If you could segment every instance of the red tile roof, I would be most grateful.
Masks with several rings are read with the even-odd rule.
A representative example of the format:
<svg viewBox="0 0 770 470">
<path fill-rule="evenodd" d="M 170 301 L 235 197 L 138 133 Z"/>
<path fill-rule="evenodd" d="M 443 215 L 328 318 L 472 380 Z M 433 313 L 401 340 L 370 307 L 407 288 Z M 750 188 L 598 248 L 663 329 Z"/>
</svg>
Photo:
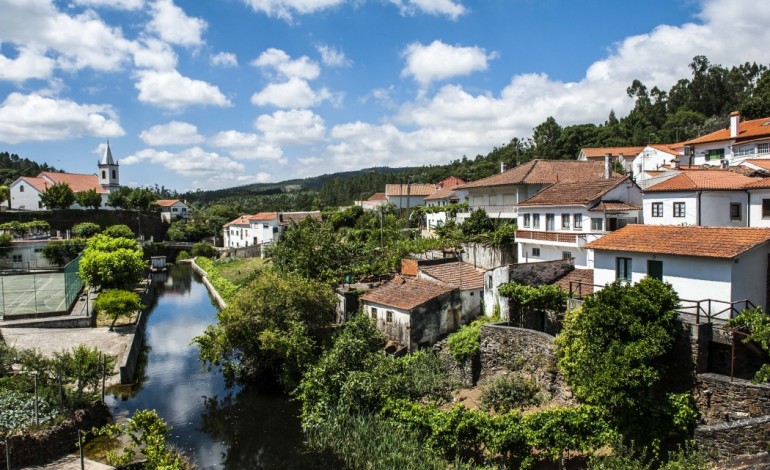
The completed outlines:
<svg viewBox="0 0 770 470">
<path fill-rule="evenodd" d="M 407 280 L 400 276 L 396 276 L 393 280 L 382 286 L 372 290 L 361 296 L 361 300 L 365 302 L 370 302 L 403 310 L 411 310 L 439 296 L 455 290 L 453 287 L 434 282 L 416 279 L 411 280 Z"/>
<path fill-rule="evenodd" d="M 596 179 L 591 181 L 577 182 L 560 182 L 547 187 L 528 199 L 518 204 L 520 206 L 552 206 L 575 205 L 587 205 L 598 199 L 612 189 L 623 183 L 630 183 L 629 177 L 614 177 L 609 179 Z"/>
<path fill-rule="evenodd" d="M 766 137 L 770 138 L 770 117 L 763 118 L 740 122 L 738 128 L 738 136 L 734 139 L 737 142 L 754 139 L 761 137 Z M 696 144 L 720 141 L 728 141 L 733 139 L 730 136 L 730 128 L 729 127 L 716 131 L 686 142 L 686 144 Z"/>
<path fill-rule="evenodd" d="M 467 183 L 461 178 L 453 176 L 449 176 L 436 184 L 436 189 L 448 188 L 452 188 L 459 185 Z"/>
<path fill-rule="evenodd" d="M 93 189 L 100 193 L 108 193 L 100 184 L 97 175 L 93 174 L 88 175 L 86 174 L 59 173 L 55 172 L 41 172 L 37 177 L 47 179 L 56 183 L 65 183 L 76 193 Z"/>
<path fill-rule="evenodd" d="M 452 287 L 460 288 L 461 290 L 476 289 L 483 289 L 484 285 L 484 273 L 476 269 L 473 265 L 463 262 L 456 262 L 446 263 L 435 265 L 425 265 L 419 266 L 419 270 L 429 276 L 439 281 Z"/>
<path fill-rule="evenodd" d="M 383 192 L 378 192 L 380 193 L 375 193 L 366 200 L 368 201 L 383 201 L 387 199 L 385 193 Z"/>
<path fill-rule="evenodd" d="M 259 212 L 259 213 L 249 216 L 248 215 L 248 219 L 252 221 L 269 221 L 278 218 L 278 212 Z"/>
<path fill-rule="evenodd" d="M 593 161 L 559 160 L 541 160 L 537 159 L 492 176 L 455 187 L 458 189 L 479 188 L 505 185 L 528 184 L 552 184 L 560 181 L 571 182 L 594 180 L 602 177 L 604 170 L 604 162 Z"/>
<path fill-rule="evenodd" d="M 621 212 L 635 210 L 641 210 L 642 206 L 630 204 L 620 201 L 601 201 L 598 205 L 588 210 L 590 211 L 597 212 Z"/>
<path fill-rule="evenodd" d="M 758 167 L 766 170 L 770 170 L 770 159 L 747 159 L 744 163 L 749 163 Z"/>
<path fill-rule="evenodd" d="M 50 183 L 46 180 L 42 178 L 34 177 L 21 177 L 21 179 L 27 182 L 27 183 L 38 191 L 41 192 L 45 191 Z"/>
<path fill-rule="evenodd" d="M 684 143 L 679 143 L 675 144 L 649 144 L 648 146 L 660 151 L 664 152 L 674 156 L 678 156 L 683 154 L 683 147 Z M 679 151 L 680 148 L 682 151 Z"/>
<path fill-rule="evenodd" d="M 678 175 L 659 183 L 646 188 L 645 192 L 687 191 L 700 190 L 741 190 L 748 184 L 753 183 L 758 180 L 728 170 L 718 169 L 699 170 L 693 171 L 688 169 L 683 171 Z"/>
<path fill-rule="evenodd" d="M 439 189 L 434 193 L 424 198 L 426 201 L 433 200 L 439 200 L 449 198 L 454 195 L 456 197 L 455 187 L 451 187 L 447 188 L 443 188 Z"/>
<path fill-rule="evenodd" d="M 610 153 L 612 157 L 617 157 L 621 154 L 623 154 L 625 159 L 633 159 L 644 150 L 644 146 L 634 146 L 630 147 L 611 147 L 589 148 L 585 148 L 581 149 L 582 154 L 589 160 L 603 160 L 606 154 Z"/>
<path fill-rule="evenodd" d="M 178 199 L 160 199 L 155 202 L 160 206 L 163 207 L 169 207 L 179 202 L 182 202 Z"/>
<path fill-rule="evenodd" d="M 388 197 L 399 196 L 407 196 L 407 194 L 411 196 L 427 196 L 436 192 L 436 186 L 432 184 L 414 183 L 412 184 L 386 184 L 386 189 L 385 193 Z"/>
<path fill-rule="evenodd" d="M 704 257 L 713 258 L 733 258 L 749 250 L 770 240 L 770 229 L 764 228 L 729 227 L 670 226 L 660 225 L 627 225 L 626 227 L 606 235 L 584 246 L 596 250 L 605 250 Z"/>
</svg>

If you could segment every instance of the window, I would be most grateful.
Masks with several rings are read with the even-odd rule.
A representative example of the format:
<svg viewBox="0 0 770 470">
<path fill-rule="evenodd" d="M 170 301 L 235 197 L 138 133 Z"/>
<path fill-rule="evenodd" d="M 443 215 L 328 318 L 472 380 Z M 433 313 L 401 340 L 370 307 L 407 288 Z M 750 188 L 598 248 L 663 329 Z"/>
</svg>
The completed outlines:
<svg viewBox="0 0 770 470">
<path fill-rule="evenodd" d="M 591 218 L 591 230 L 594 231 L 603 231 L 603 219 L 601 218 Z"/>
<path fill-rule="evenodd" d="M 730 206 L 730 219 L 733 220 L 741 220 L 742 216 L 742 211 L 741 204 L 739 203 L 731 203 Z"/>
<path fill-rule="evenodd" d="M 763 199 L 762 202 L 762 218 L 770 218 L 770 199 Z"/>
<path fill-rule="evenodd" d="M 532 248 L 532 256 L 535 257 L 539 257 L 540 255 L 540 248 Z"/>
<path fill-rule="evenodd" d="M 490 274 L 487 278 L 487 288 L 491 290 L 492 288 L 492 275 Z"/>
<path fill-rule="evenodd" d="M 15 263 L 20 263 L 24 260 L 23 259 L 22 255 L 16 254 L 15 253 L 12 257 L 12 261 Z"/>
<path fill-rule="evenodd" d="M 102 173 L 102 179 L 106 179 L 106 171 L 103 170 Z"/>
<path fill-rule="evenodd" d="M 273 227 L 273 230 L 272 230 L 274 234 L 277 233 L 278 233 L 278 227 Z"/>
<path fill-rule="evenodd" d="M 183 208 L 185 207 L 181 208 L 182 213 L 183 212 L 186 212 L 187 210 L 187 208 Z"/>
<path fill-rule="evenodd" d="M 541 228 L 540 227 L 540 214 L 533 214 L 532 217 L 532 228 L 537 229 Z"/>
<path fill-rule="evenodd" d="M 393 312 L 389 310 L 387 311 L 386 312 L 386 322 L 388 323 L 392 323 L 393 321 Z"/>
<path fill-rule="evenodd" d="M 523 226 L 526 227 L 530 227 L 531 223 L 531 215 L 529 214 L 524 214 L 523 217 Z"/>
<path fill-rule="evenodd" d="M 545 221 L 546 219 L 546 224 L 545 228 L 547 231 L 551 231 L 555 230 L 555 215 L 553 214 L 546 214 Z"/>
<path fill-rule="evenodd" d="M 562 254 L 562 259 L 567 260 L 572 259 L 572 253 L 568 251 L 563 251 Z"/>
<path fill-rule="evenodd" d="M 663 215 L 663 203 L 661 202 L 655 202 L 651 204 L 652 210 L 652 217 L 662 217 Z"/>
<path fill-rule="evenodd" d="M 582 218 L 581 214 L 574 214 L 573 217 L 573 226 L 575 230 L 582 230 Z"/>
<path fill-rule="evenodd" d="M 674 202 L 673 205 L 673 216 L 676 217 L 685 217 L 685 202 Z"/>
<path fill-rule="evenodd" d="M 19 186 L 19 191 L 22 192 L 24 192 L 24 186 L 22 185 Z"/>
<path fill-rule="evenodd" d="M 616 279 L 621 280 L 631 281 L 631 258 L 617 257 L 616 260 Z"/>
<path fill-rule="evenodd" d="M 663 268 L 662 261 L 654 260 L 647 260 L 647 274 L 648 276 L 662 281 L 663 275 Z"/>
<path fill-rule="evenodd" d="M 561 218 L 562 222 L 562 229 L 567 230 L 571 229 L 570 228 L 571 215 L 569 214 L 562 214 Z"/>
<path fill-rule="evenodd" d="M 172 212 L 178 212 L 178 209 L 176 208 L 172 208 Z"/>
<path fill-rule="evenodd" d="M 371 318 L 375 320 L 377 319 L 377 309 L 374 307 L 372 307 L 371 310 Z"/>
<path fill-rule="evenodd" d="M 723 158 L 724 154 L 724 149 L 712 149 L 707 151 L 706 156 L 706 160 L 709 161 L 716 160 L 720 160 Z"/>
<path fill-rule="evenodd" d="M 770 153 L 770 143 L 761 143 L 757 145 L 757 153 L 760 154 L 765 154 Z"/>
<path fill-rule="evenodd" d="M 116 174 L 116 170 L 112 170 L 112 179 L 116 179 L 117 178 Z"/>
</svg>

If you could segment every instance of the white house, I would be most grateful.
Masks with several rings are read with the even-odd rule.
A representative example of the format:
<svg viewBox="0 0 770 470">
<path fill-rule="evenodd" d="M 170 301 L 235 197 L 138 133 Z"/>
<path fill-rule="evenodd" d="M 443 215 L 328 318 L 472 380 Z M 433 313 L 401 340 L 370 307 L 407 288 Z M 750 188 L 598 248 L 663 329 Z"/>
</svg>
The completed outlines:
<svg viewBox="0 0 770 470">
<path fill-rule="evenodd" d="M 252 215 L 243 215 L 224 225 L 223 230 L 224 248 L 236 248 L 274 243 L 278 239 L 286 228 L 303 220 L 307 217 L 311 217 L 320 220 L 321 216 L 320 211 L 313 211 L 309 212 L 262 212 Z"/>
<path fill-rule="evenodd" d="M 169 223 L 174 220 L 179 219 L 187 220 L 189 216 L 189 208 L 185 202 L 178 199 L 160 199 L 156 201 L 161 210 L 161 221 Z"/>
<path fill-rule="evenodd" d="M 434 184 L 412 183 L 408 184 L 386 184 L 385 194 L 387 201 L 395 205 L 399 209 L 406 209 L 424 205 L 424 198 L 436 192 L 436 187 Z"/>
<path fill-rule="evenodd" d="M 475 268 L 470 264 L 459 261 L 442 259 L 425 261 L 418 263 L 418 279 L 441 283 L 460 290 L 462 307 L 461 317 L 467 319 L 474 318 L 482 313 L 482 308 L 484 289 L 484 272 Z"/>
<path fill-rule="evenodd" d="M 747 159 L 770 158 L 770 117 L 751 120 L 741 122 L 740 112 L 731 113 L 728 127 L 691 140 L 685 143 L 685 155 L 691 159 L 691 164 L 700 165 L 706 164 L 714 166 L 728 165 L 733 166 L 740 164 Z"/>
<path fill-rule="evenodd" d="M 597 290 L 608 283 L 621 279 L 631 282 L 637 282 L 647 275 L 671 284 L 682 300 L 683 308 L 694 313 L 696 305 L 700 305 L 702 313 L 709 310 L 720 318 L 727 318 L 731 303 L 747 300 L 756 306 L 767 307 L 768 283 L 768 256 L 770 252 L 770 229 L 739 227 L 709 227 L 642 225 L 630 225 L 590 243 L 586 247 L 594 251 L 594 280 Z M 713 302 L 700 302 L 709 299 Z"/>
<path fill-rule="evenodd" d="M 385 193 L 375 193 L 370 197 L 366 200 L 362 201 L 355 201 L 354 204 L 361 207 L 365 210 L 378 210 L 382 205 L 389 203 Z"/>
<path fill-rule="evenodd" d="M 638 184 L 643 180 L 652 177 L 658 176 L 660 171 L 664 171 L 671 166 L 673 162 L 683 155 L 684 148 L 684 144 L 648 144 L 631 162 L 630 173 Z"/>
<path fill-rule="evenodd" d="M 580 161 L 596 161 L 603 162 L 606 156 L 610 156 L 611 162 L 622 167 L 625 172 L 629 174 L 634 171 L 633 163 L 641 152 L 646 148 L 642 146 L 628 146 L 624 147 L 610 147 L 582 148 L 577 159 Z"/>
<path fill-rule="evenodd" d="M 438 191 L 424 198 L 426 206 L 431 209 L 426 213 L 426 224 L 428 232 L 435 230 L 438 226 L 446 224 L 447 220 L 447 213 L 442 208 L 454 204 L 465 202 L 467 199 L 468 190 L 457 189 L 457 186 L 465 184 L 464 180 L 454 177 L 449 177 L 436 185 Z"/>
<path fill-rule="evenodd" d="M 757 183 L 757 179 L 748 177 L 734 172 L 722 169 L 687 169 L 679 172 L 676 176 L 644 189 L 644 197 L 643 206 L 645 223 L 655 225 L 736 226 L 750 226 L 747 214 L 750 194 L 746 189 L 747 185 Z M 761 192 L 761 187 L 757 187 L 756 191 Z"/>
<path fill-rule="evenodd" d="M 20 177 L 10 185 L 10 192 L 9 209 L 18 210 L 49 210 L 40 203 L 40 194 L 46 191 L 48 187 L 58 183 L 65 183 L 76 193 L 93 189 L 102 196 L 102 209 L 112 209 L 105 204 L 110 193 L 119 189 L 119 164 L 114 161 L 109 144 L 107 144 L 104 154 L 97 164 L 99 174 L 82 174 L 47 172 L 42 172 L 36 177 Z M 75 203 L 69 207 L 75 209 L 82 209 L 80 205 Z"/>
<path fill-rule="evenodd" d="M 517 259 L 521 263 L 549 261 L 561 259 L 574 259 L 574 266 L 581 268 L 591 268 L 592 264 L 589 251 L 584 248 L 586 244 L 626 225 L 641 222 L 641 212 L 642 194 L 638 187 L 627 177 L 616 176 L 580 182 L 560 182 L 552 185 L 526 200 L 518 204 L 518 212 L 516 238 L 518 249 Z"/>
<path fill-rule="evenodd" d="M 516 219 L 517 213 L 517 204 L 530 198 L 544 188 L 558 182 L 576 182 L 594 180 L 603 176 L 605 167 L 605 161 L 545 160 L 536 159 L 508 170 L 501 163 L 501 173 L 455 187 L 455 190 L 467 190 L 470 211 L 483 208 L 490 218 Z M 470 216 L 469 212 L 458 214 L 458 220 L 463 220 Z"/>
</svg>

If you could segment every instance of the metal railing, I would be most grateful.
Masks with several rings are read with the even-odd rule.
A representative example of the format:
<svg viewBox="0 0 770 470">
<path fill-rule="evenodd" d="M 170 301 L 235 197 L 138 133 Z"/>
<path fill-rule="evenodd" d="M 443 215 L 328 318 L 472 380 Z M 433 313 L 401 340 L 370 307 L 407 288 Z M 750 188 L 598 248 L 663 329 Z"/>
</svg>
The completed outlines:
<svg viewBox="0 0 770 470">
<path fill-rule="evenodd" d="M 516 230 L 516 238 L 521 239 L 558 242 L 563 243 L 577 243 L 577 239 L 578 235 L 573 233 L 565 233 L 553 231 L 544 231 L 546 232 L 527 230 Z"/>
</svg>

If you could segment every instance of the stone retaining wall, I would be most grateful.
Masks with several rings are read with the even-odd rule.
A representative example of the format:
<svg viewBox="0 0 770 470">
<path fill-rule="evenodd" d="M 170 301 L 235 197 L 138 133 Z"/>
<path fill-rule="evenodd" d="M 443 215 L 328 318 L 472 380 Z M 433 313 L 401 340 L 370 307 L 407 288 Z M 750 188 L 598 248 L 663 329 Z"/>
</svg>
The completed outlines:
<svg viewBox="0 0 770 470">
<path fill-rule="evenodd" d="M 731 377 L 717 374 L 707 373 L 697 375 L 695 389 L 693 395 L 704 422 L 708 425 L 763 416 L 770 415 L 770 384 L 754 384 L 747 380 L 736 378 L 731 382 Z"/>
<path fill-rule="evenodd" d="M 227 305 L 227 304 L 221 296 L 208 279 L 206 271 L 196 264 L 194 259 L 189 260 L 184 260 L 190 263 L 194 271 L 200 275 L 204 284 L 212 297 L 213 297 L 220 309 L 224 309 Z"/>
<path fill-rule="evenodd" d="M 8 468 L 19 468 L 23 466 L 43 464 L 57 459 L 76 450 L 76 444 L 78 440 L 78 430 L 87 431 L 104 425 L 111 420 L 111 414 L 109 408 L 101 402 L 96 402 L 85 409 L 77 410 L 60 424 L 35 432 L 13 435 L 8 439 L 11 464 Z M 6 456 L 5 441 L 0 441 L 0 468 L 7 468 Z"/>
<path fill-rule="evenodd" d="M 139 312 L 128 350 L 119 366 L 121 384 L 129 384 L 133 383 L 141 352 L 141 346 L 144 338 L 145 328 L 148 316 L 147 312 Z M 143 305 L 150 305 L 154 289 L 154 282 L 149 282 L 141 297 L 141 301 Z"/>
<path fill-rule="evenodd" d="M 765 453 L 767 449 L 767 444 L 770 439 L 770 416 L 759 417 L 711 425 L 698 426 L 695 430 L 695 439 L 699 447 L 713 458 L 720 462 L 732 461 L 737 457 Z"/>
<path fill-rule="evenodd" d="M 571 392 L 563 378 L 558 372 L 554 351 L 553 336 L 537 331 L 507 326 L 506 324 L 488 324 L 481 327 L 480 362 L 480 378 L 484 379 L 502 372 L 511 371 L 519 371 L 531 376 L 544 390 L 549 392 L 554 400 L 565 403 L 569 403 L 573 401 Z"/>
</svg>

